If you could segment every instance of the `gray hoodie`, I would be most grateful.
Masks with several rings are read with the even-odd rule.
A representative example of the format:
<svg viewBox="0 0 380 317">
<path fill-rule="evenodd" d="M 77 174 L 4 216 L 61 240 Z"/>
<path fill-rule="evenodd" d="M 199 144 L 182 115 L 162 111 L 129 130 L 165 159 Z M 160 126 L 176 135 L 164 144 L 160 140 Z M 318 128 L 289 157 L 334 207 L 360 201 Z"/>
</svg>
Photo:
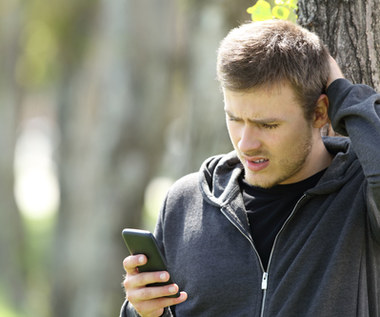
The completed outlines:
<svg viewBox="0 0 380 317">
<path fill-rule="evenodd" d="M 380 118 L 380 96 L 367 86 L 354 84 L 342 79 L 331 84 L 328 91 L 330 103 L 329 114 L 335 130 L 344 135 L 348 134 L 351 139 L 337 137 L 324 139 L 325 146 L 335 158 L 316 186 L 304 193 L 276 237 L 271 253 L 267 270 L 264 270 L 252 239 L 238 179 L 244 169 L 234 152 L 210 158 L 202 166 L 199 172 L 186 176 L 175 183 L 168 193 L 158 221 L 155 234 L 166 257 L 171 275 L 180 288 L 188 293 L 188 300 L 165 311 L 165 316 L 243 316 L 298 317 L 302 316 L 323 317 L 380 317 Z M 120 316 L 136 316 L 133 308 L 126 302 Z"/>
</svg>

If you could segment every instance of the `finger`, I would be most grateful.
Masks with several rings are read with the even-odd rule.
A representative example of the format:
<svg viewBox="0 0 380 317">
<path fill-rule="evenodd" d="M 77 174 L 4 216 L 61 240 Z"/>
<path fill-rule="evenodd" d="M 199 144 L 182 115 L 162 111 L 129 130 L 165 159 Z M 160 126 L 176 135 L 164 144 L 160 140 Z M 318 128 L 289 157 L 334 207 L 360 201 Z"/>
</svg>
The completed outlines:
<svg viewBox="0 0 380 317">
<path fill-rule="evenodd" d="M 344 76 L 339 66 L 335 60 L 335 59 L 330 56 L 329 57 L 329 63 L 330 71 L 326 86 L 326 88 L 335 80 L 339 78 L 344 78 Z"/>
<path fill-rule="evenodd" d="M 168 272 L 164 271 L 158 271 L 156 272 L 147 272 L 136 274 L 127 274 L 127 275 L 124 281 L 124 285 L 126 289 L 136 288 L 140 288 L 144 287 L 149 284 L 166 282 L 169 280 L 170 276 Z M 148 287 L 151 288 L 153 287 Z"/>
<path fill-rule="evenodd" d="M 139 255 L 131 255 L 125 258 L 123 261 L 124 270 L 125 270 L 127 274 L 137 274 L 138 272 L 138 266 L 141 266 L 147 263 L 147 258 L 145 255 L 141 254 Z"/>
<path fill-rule="evenodd" d="M 128 298 L 132 301 L 146 301 L 173 295 L 178 293 L 179 287 L 175 284 L 169 284 L 171 285 L 159 286 L 150 286 L 146 287 L 136 288 L 129 294 L 128 293 Z"/>
<path fill-rule="evenodd" d="M 140 315 L 157 316 L 161 316 L 165 307 L 167 307 L 179 304 L 187 300 L 187 296 L 188 297 L 186 292 L 181 292 L 179 297 L 178 298 L 174 298 L 162 297 L 146 301 L 134 302 L 133 305 L 137 311 Z"/>
</svg>

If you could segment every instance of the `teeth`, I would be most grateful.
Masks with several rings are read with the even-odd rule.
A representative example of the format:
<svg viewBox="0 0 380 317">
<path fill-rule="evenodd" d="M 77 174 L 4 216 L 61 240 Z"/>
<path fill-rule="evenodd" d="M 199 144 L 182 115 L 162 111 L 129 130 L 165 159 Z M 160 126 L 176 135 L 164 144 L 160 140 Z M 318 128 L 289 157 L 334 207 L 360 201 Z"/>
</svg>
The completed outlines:
<svg viewBox="0 0 380 317">
<path fill-rule="evenodd" d="M 259 159 L 261 160 L 252 161 L 255 163 L 262 163 L 266 161 L 265 159 Z"/>
</svg>

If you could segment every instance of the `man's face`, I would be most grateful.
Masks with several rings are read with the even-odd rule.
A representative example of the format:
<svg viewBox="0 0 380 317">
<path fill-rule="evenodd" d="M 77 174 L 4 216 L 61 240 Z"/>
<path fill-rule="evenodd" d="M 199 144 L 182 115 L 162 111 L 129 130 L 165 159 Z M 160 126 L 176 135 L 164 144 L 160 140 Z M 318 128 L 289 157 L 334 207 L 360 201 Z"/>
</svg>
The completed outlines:
<svg viewBox="0 0 380 317">
<path fill-rule="evenodd" d="M 313 175 L 313 162 L 312 153 L 314 144 L 317 140 L 315 136 L 316 129 L 312 127 L 312 123 L 306 121 L 302 108 L 296 100 L 290 85 L 285 84 L 269 89 L 261 88 L 248 92 L 236 92 L 224 90 L 225 108 L 228 131 L 234 147 L 244 167 L 246 180 L 249 184 L 260 187 L 268 188 L 278 184 L 295 183 Z"/>
</svg>

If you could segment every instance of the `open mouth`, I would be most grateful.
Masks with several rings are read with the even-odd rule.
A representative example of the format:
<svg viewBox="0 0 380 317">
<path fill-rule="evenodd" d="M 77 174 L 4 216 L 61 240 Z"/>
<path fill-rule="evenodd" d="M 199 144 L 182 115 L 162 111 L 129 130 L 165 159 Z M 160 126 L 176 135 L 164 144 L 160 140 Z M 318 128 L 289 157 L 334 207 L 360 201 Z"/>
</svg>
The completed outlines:
<svg viewBox="0 0 380 317">
<path fill-rule="evenodd" d="M 253 163 L 258 164 L 263 163 L 269 160 L 263 159 L 258 159 L 260 160 L 256 160 L 252 161 Z"/>
<path fill-rule="evenodd" d="M 259 158 L 255 159 L 252 159 L 246 160 L 247 166 L 249 169 L 255 172 L 261 171 L 262 170 L 266 168 L 269 164 L 269 159 L 263 158 Z"/>
</svg>

